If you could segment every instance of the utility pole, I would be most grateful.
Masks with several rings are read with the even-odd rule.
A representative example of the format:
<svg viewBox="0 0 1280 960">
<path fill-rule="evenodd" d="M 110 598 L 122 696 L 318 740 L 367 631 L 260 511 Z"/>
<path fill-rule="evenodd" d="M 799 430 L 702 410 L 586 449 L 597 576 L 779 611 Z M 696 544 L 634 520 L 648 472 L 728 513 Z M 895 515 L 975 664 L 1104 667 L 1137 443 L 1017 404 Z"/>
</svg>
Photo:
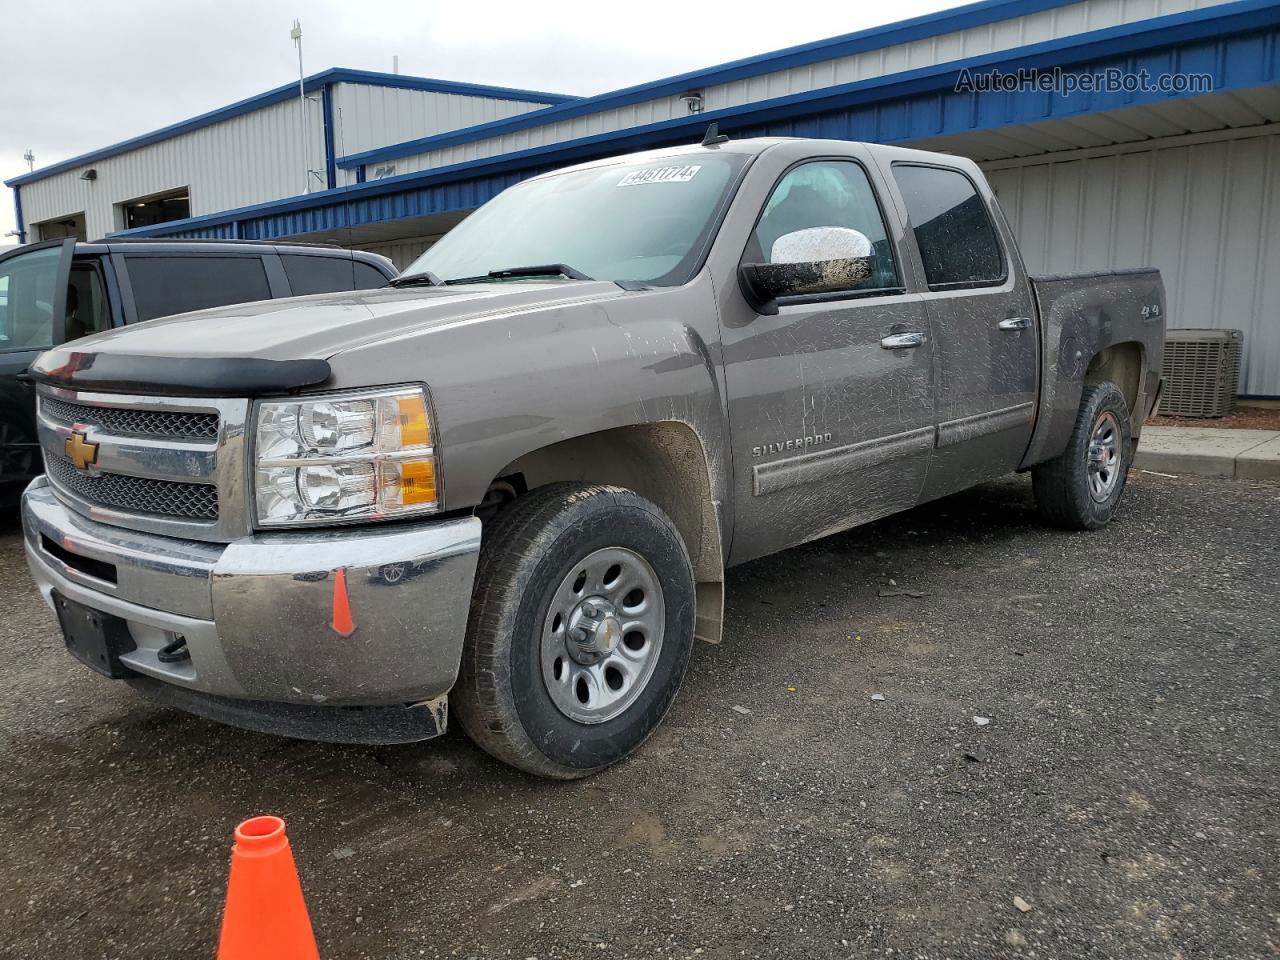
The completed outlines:
<svg viewBox="0 0 1280 960">
<path fill-rule="evenodd" d="M 298 55 L 300 108 L 302 113 L 303 158 L 304 168 L 304 193 L 311 193 L 311 174 L 309 158 L 310 144 L 309 133 L 308 106 L 305 91 L 305 76 L 303 65 L 302 32 L 299 19 L 294 19 L 291 33 L 291 38 L 296 46 Z"/>
<path fill-rule="evenodd" d="M 23 158 L 27 163 L 29 171 L 30 172 L 34 170 L 35 155 L 29 147 L 25 153 L 24 152 Z"/>
</svg>

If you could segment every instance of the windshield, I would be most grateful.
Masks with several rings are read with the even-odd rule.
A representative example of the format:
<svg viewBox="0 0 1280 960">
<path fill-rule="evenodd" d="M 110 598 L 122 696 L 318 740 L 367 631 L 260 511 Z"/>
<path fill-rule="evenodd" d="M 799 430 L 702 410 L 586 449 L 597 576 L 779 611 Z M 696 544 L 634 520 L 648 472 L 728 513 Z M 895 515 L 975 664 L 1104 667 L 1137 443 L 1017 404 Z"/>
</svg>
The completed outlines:
<svg viewBox="0 0 1280 960">
<path fill-rule="evenodd" d="M 62 251 L 61 246 L 53 246 L 17 255 L 0 264 L 0 351 L 45 348 L 54 345 L 53 304 Z"/>
<path fill-rule="evenodd" d="M 667 285 L 685 283 L 698 265 L 720 209 L 749 155 L 703 151 L 696 153 L 566 172 L 521 183 L 507 190 L 473 213 L 406 269 L 402 278 L 429 273 L 443 282 L 486 277 L 492 272 L 541 265 L 562 265 L 593 279 Z M 532 277 L 502 277 L 507 282 Z"/>
</svg>

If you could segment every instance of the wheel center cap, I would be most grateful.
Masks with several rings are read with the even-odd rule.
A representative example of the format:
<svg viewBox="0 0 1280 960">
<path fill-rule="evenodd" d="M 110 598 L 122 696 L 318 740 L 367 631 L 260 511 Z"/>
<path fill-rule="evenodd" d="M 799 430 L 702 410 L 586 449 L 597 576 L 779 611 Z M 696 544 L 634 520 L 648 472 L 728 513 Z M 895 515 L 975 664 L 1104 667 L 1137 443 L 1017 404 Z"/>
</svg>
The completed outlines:
<svg viewBox="0 0 1280 960">
<path fill-rule="evenodd" d="M 580 663 L 595 663 L 614 652 L 622 639 L 622 626 L 614 607 L 609 601 L 599 597 L 589 597 L 578 603 L 570 614 L 567 635 L 568 641 L 566 645 L 571 656 Z"/>
</svg>

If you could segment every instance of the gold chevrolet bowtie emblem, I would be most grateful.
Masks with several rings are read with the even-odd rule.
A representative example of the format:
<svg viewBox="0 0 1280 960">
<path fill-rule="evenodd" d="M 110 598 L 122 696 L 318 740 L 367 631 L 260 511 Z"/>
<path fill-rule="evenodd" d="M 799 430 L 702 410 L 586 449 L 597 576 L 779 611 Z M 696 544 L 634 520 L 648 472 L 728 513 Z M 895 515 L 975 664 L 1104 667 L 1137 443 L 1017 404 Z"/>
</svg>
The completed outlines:
<svg viewBox="0 0 1280 960">
<path fill-rule="evenodd" d="M 88 442 L 86 433 L 82 430 L 73 430 L 65 442 L 66 453 L 78 470 L 86 470 L 97 462 L 99 444 Z"/>
</svg>

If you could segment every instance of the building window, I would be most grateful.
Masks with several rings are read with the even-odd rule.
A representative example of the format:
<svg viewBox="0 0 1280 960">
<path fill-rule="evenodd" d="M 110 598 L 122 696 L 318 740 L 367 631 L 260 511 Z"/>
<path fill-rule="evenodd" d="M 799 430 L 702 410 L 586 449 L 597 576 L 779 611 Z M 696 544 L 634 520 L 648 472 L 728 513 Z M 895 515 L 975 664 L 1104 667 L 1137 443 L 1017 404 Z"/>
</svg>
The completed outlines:
<svg viewBox="0 0 1280 960">
<path fill-rule="evenodd" d="M 34 239 L 41 241 L 56 239 L 75 238 L 82 242 L 87 241 L 86 219 L 84 213 L 80 212 L 65 217 L 32 224 Z"/>
<path fill-rule="evenodd" d="M 161 194 L 127 201 L 119 205 L 123 214 L 123 228 L 129 229 L 184 219 L 190 217 L 190 206 L 189 187 Z"/>
</svg>

